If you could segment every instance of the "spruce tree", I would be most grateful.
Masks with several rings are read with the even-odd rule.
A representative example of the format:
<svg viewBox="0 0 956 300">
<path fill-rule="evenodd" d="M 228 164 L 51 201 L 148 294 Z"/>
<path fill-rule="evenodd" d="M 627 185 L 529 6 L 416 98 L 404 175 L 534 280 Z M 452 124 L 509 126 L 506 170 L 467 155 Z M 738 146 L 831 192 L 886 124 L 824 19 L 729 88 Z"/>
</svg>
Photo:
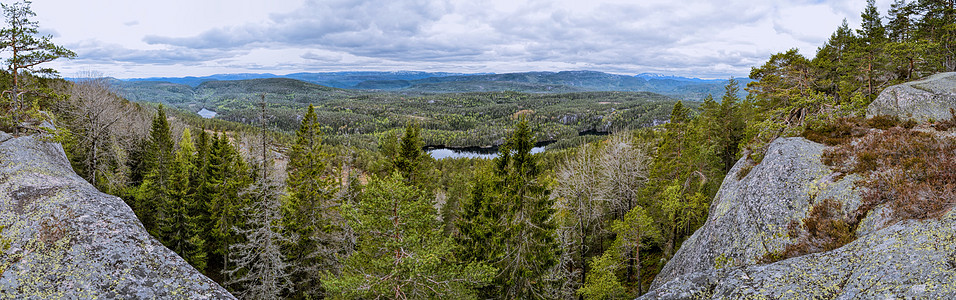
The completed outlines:
<svg viewBox="0 0 956 300">
<path fill-rule="evenodd" d="M 214 187 L 207 184 L 208 163 L 211 146 L 209 135 L 204 130 L 200 130 L 198 138 L 195 142 L 196 155 L 193 156 L 193 168 L 190 177 L 190 190 L 194 192 L 187 206 L 189 230 L 189 253 L 183 256 L 196 268 L 204 272 L 208 263 L 209 250 L 208 243 L 212 238 L 210 231 L 212 227 L 209 205 L 214 196 Z"/>
<path fill-rule="evenodd" d="M 331 277 L 329 273 L 323 282 L 332 298 L 351 299 L 476 299 L 475 288 L 486 284 L 493 276 L 493 269 L 480 262 L 459 262 L 452 251 L 454 247 L 452 239 L 444 235 L 431 197 L 417 187 L 405 183 L 405 179 L 397 172 L 386 178 L 373 178 L 363 192 L 357 204 L 342 206 L 351 226 L 358 234 L 356 250 L 346 261 L 341 276 Z"/>
<path fill-rule="evenodd" d="M 542 181 L 536 155 L 531 154 L 531 150 L 534 146 L 534 138 L 527 121 L 523 119 L 517 125 L 514 132 L 502 148 L 501 155 L 497 158 L 498 176 L 504 180 L 499 186 L 499 194 L 504 210 L 501 220 L 505 226 L 502 232 L 502 246 L 500 258 L 494 263 L 498 270 L 495 282 L 499 289 L 498 296 L 510 299 L 537 299 L 545 297 L 546 284 L 544 277 L 549 269 L 557 263 L 558 247 L 555 237 L 555 225 L 552 220 L 553 202 L 549 196 L 550 192 Z"/>
<path fill-rule="evenodd" d="M 289 153 L 289 161 L 286 169 L 289 194 L 282 205 L 283 216 L 282 220 L 287 236 L 292 237 L 292 244 L 284 248 L 285 255 L 295 267 L 290 280 L 295 283 L 294 289 L 299 297 L 321 297 L 320 273 L 327 271 L 334 271 L 336 264 L 336 256 L 344 252 L 344 239 L 343 220 L 335 208 L 340 204 L 335 201 L 334 196 L 338 189 L 336 173 L 330 171 L 328 164 L 331 155 L 324 151 L 321 128 L 314 111 L 314 107 L 310 105 L 296 134 L 296 139 Z"/>
<path fill-rule="evenodd" d="M 491 168 L 479 167 L 475 171 L 471 186 L 470 196 L 461 207 L 460 217 L 455 224 L 458 231 L 455 241 L 458 245 L 456 257 L 464 263 L 481 263 L 490 265 L 499 259 L 504 225 L 501 219 L 504 209 L 496 187 L 502 183 Z M 493 297 L 496 292 L 492 286 L 478 287 L 478 296 L 485 299 Z"/>
<path fill-rule="evenodd" d="M 419 183 L 423 181 L 422 174 L 422 163 L 424 154 L 422 150 L 424 144 L 420 136 L 421 126 L 417 123 L 410 123 L 405 126 L 405 130 L 398 148 L 398 152 L 394 160 L 394 164 L 395 168 L 409 183 L 414 182 Z"/>
<path fill-rule="evenodd" d="M 738 102 L 741 101 L 737 95 L 739 89 L 738 83 L 734 78 L 730 78 L 725 88 L 725 94 L 722 96 L 717 123 L 718 125 L 717 130 L 710 134 L 711 137 L 716 137 L 716 154 L 722 162 L 721 174 L 726 174 L 731 169 L 738 159 L 739 146 L 744 137 L 745 124 L 743 119 L 739 112 Z"/>
<path fill-rule="evenodd" d="M 175 153 L 170 170 L 170 182 L 167 193 L 169 197 L 162 207 L 162 219 L 158 220 L 162 235 L 162 240 L 167 247 L 184 257 L 188 246 L 189 235 L 188 206 L 194 191 L 190 191 L 190 177 L 194 168 L 193 145 L 188 128 L 183 132 L 179 150 Z"/>
<path fill-rule="evenodd" d="M 245 227 L 245 220 L 241 212 L 249 205 L 246 198 L 240 197 L 240 192 L 247 188 L 251 182 L 248 166 L 227 137 L 223 137 L 217 140 L 221 146 L 212 148 L 214 153 L 218 150 L 219 154 L 213 154 L 221 157 L 222 171 L 222 180 L 214 197 L 210 203 L 210 215 L 213 228 L 211 232 L 215 241 L 213 253 L 219 255 L 218 260 L 222 261 L 221 270 L 225 271 L 231 269 L 229 263 L 230 247 L 235 244 L 241 242 L 243 237 L 232 229 Z"/>
<path fill-rule="evenodd" d="M 145 159 L 145 177 L 142 183 L 140 195 L 135 208 L 146 229 L 155 236 L 159 236 L 156 220 L 160 212 L 158 207 L 169 201 L 168 191 L 170 190 L 169 180 L 170 176 L 170 166 L 172 161 L 174 144 L 171 136 L 169 124 L 161 104 L 152 122 Z"/>
</svg>

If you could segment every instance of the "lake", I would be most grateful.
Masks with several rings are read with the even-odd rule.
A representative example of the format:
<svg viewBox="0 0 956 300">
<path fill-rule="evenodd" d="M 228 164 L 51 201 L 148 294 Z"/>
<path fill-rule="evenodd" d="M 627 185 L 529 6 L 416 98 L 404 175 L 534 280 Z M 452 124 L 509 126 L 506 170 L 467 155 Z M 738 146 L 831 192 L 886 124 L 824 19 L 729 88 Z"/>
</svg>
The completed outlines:
<svg viewBox="0 0 956 300">
<path fill-rule="evenodd" d="M 435 148 L 427 149 L 426 153 L 436 159 L 453 158 L 475 158 L 492 159 L 498 156 L 498 151 L 497 147 L 493 147 L 489 148 L 463 148 L 459 149 L 455 148 Z M 546 148 L 543 146 L 539 146 L 531 149 L 531 154 L 543 152 Z"/>
<path fill-rule="evenodd" d="M 205 108 L 203 108 L 196 114 L 198 114 L 204 118 L 214 118 L 217 114 L 216 112 L 209 110 Z"/>
</svg>

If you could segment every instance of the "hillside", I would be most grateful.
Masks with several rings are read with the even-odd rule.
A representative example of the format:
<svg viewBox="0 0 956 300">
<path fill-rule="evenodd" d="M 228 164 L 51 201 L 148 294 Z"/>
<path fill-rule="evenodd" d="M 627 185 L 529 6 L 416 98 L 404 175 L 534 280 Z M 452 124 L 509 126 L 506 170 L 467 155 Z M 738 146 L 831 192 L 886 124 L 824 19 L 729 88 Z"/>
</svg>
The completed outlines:
<svg viewBox="0 0 956 300">
<path fill-rule="evenodd" d="M 295 73 L 286 75 L 262 74 L 224 74 L 200 77 L 128 79 L 119 85 L 124 89 L 143 93 L 158 82 L 166 82 L 196 88 L 207 82 L 283 78 L 294 79 L 334 88 L 385 91 L 437 93 L 512 91 L 531 93 L 559 93 L 589 91 L 641 91 L 657 93 L 680 99 L 698 101 L 710 94 L 721 95 L 726 84 L 726 79 L 701 79 L 643 73 L 635 76 L 619 75 L 593 71 L 530 72 L 495 74 L 469 74 L 434 72 L 399 71 L 395 72 L 338 72 L 316 73 Z M 750 80 L 746 78 L 737 79 L 741 88 L 738 96 L 743 97 L 747 94 L 742 90 Z"/>
<path fill-rule="evenodd" d="M 550 93 L 495 92 L 493 88 L 478 89 L 471 92 L 439 94 L 407 91 L 381 92 L 339 89 L 288 78 L 266 78 L 229 81 L 206 81 L 191 89 L 187 85 L 151 81 L 119 82 L 117 86 L 127 98 L 142 102 L 158 103 L 196 113 L 204 108 L 217 112 L 217 119 L 246 123 L 256 121 L 259 111 L 260 94 L 265 96 L 272 126 L 282 131 L 291 132 L 296 128 L 305 107 L 311 104 L 316 106 L 319 120 L 328 135 L 360 138 L 403 127 L 409 121 L 420 122 L 425 130 L 423 138 L 428 145 L 465 147 L 498 145 L 502 142 L 507 127 L 514 123 L 518 112 L 526 113 L 541 130 L 537 131 L 539 142 L 577 136 L 579 132 L 594 130 L 604 132 L 617 129 L 636 128 L 664 122 L 675 99 L 661 95 L 647 92 L 574 92 L 578 89 L 562 85 L 535 84 L 502 82 L 486 82 L 488 87 L 503 86 L 550 87 Z M 426 83 L 445 86 L 449 83 Z"/>
</svg>

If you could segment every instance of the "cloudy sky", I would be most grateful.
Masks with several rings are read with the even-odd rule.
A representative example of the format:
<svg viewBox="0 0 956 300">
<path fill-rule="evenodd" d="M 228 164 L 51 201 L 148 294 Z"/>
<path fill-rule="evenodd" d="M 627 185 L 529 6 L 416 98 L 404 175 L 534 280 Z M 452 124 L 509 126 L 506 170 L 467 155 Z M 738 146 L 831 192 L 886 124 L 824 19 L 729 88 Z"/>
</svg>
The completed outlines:
<svg viewBox="0 0 956 300">
<path fill-rule="evenodd" d="M 52 34 L 55 42 L 77 52 L 77 59 L 50 63 L 66 77 L 92 71 L 119 78 L 167 76 L 201 76 L 222 73 L 271 73 L 278 74 L 356 70 L 402 70 L 498 73 L 532 71 L 594 70 L 620 74 L 657 73 L 705 78 L 746 77 L 751 66 L 762 64 L 772 54 L 796 47 L 810 57 L 845 18 L 855 28 L 866 2 L 862 0 L 538 0 L 262 0 L 99 0 L 67 1 L 35 0 L 32 6 L 43 33 Z M 878 0 L 877 4 L 884 13 L 891 0 Z"/>
</svg>

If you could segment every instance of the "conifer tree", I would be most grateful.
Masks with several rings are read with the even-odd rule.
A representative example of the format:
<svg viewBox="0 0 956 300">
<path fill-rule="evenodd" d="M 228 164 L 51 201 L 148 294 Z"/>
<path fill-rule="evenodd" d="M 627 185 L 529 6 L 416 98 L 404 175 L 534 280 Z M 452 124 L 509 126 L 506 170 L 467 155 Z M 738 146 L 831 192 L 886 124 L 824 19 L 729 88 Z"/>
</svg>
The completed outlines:
<svg viewBox="0 0 956 300">
<path fill-rule="evenodd" d="M 744 136 L 745 124 L 743 119 L 739 112 L 739 108 L 738 103 L 740 100 L 737 95 L 739 87 L 737 82 L 734 78 L 730 78 L 725 88 L 725 93 L 721 98 L 721 102 L 717 122 L 718 127 L 708 135 L 715 138 L 716 154 L 722 163 L 721 174 L 726 174 L 731 169 L 738 159 L 737 154 L 739 150 L 739 145 L 743 140 Z"/>
<path fill-rule="evenodd" d="M 230 247 L 235 244 L 241 242 L 243 237 L 232 229 L 245 227 L 245 219 L 241 213 L 249 204 L 246 198 L 240 197 L 240 192 L 246 189 L 251 182 L 248 166 L 227 137 L 224 136 L 218 139 L 219 147 L 213 146 L 212 155 L 220 157 L 222 166 L 220 170 L 224 171 L 221 182 L 216 193 L 209 206 L 212 226 L 211 232 L 215 241 L 213 253 L 219 255 L 220 261 L 222 261 L 221 270 L 226 271 L 233 267 L 229 265 L 230 257 Z"/>
<path fill-rule="evenodd" d="M 431 197 L 418 188 L 407 184 L 398 172 L 386 178 L 372 178 L 356 205 L 343 205 L 351 226 L 359 236 L 356 251 L 347 259 L 341 275 L 333 278 L 328 272 L 323 283 L 332 298 L 353 299 L 475 299 L 475 287 L 485 285 L 492 277 L 494 270 L 480 262 L 459 262 L 452 251 L 454 247 L 452 239 L 444 235 Z"/>
<path fill-rule="evenodd" d="M 812 61 L 813 65 L 823 73 L 818 76 L 816 85 L 819 90 L 835 96 L 838 102 L 844 102 L 849 100 L 852 94 L 859 89 L 860 84 L 857 78 L 856 68 L 850 63 L 853 57 L 853 51 L 857 51 L 859 39 L 850 28 L 845 18 L 839 28 L 832 34 L 830 38 L 823 46 L 818 49 L 816 57 Z"/>
<path fill-rule="evenodd" d="M 885 72 L 887 61 L 884 49 L 886 38 L 886 31 L 874 0 L 868 0 L 867 5 L 864 11 L 861 15 L 862 20 L 861 29 L 857 31 L 860 39 L 858 54 L 859 68 L 856 73 L 862 75 L 862 82 L 865 89 L 864 94 L 871 100 L 876 98 L 882 84 L 888 81 Z"/>
<path fill-rule="evenodd" d="M 637 206 L 627 213 L 622 220 L 615 220 L 611 227 L 616 236 L 612 246 L 599 257 L 591 262 L 591 272 L 588 273 L 585 284 L 578 290 L 578 294 L 589 299 L 610 299 L 623 298 L 627 292 L 626 283 L 636 282 L 638 288 L 637 293 L 631 297 L 644 293 L 640 279 L 641 273 L 640 249 L 647 246 L 642 240 L 658 238 L 659 234 L 653 220 L 642 206 Z M 635 274 L 637 278 L 620 278 L 618 274 L 621 269 L 634 267 L 638 269 Z M 632 256 L 626 254 L 632 252 L 637 254 Z"/>
<path fill-rule="evenodd" d="M 534 139 L 527 120 L 522 119 L 517 125 L 514 132 L 502 148 L 500 156 L 496 159 L 498 176 L 503 179 L 499 192 L 504 211 L 500 220 L 503 224 L 501 255 L 494 266 L 499 269 L 495 281 L 499 288 L 498 295 L 504 298 L 515 299 L 536 299 L 545 297 L 546 284 L 543 279 L 547 271 L 557 263 L 558 248 L 555 238 L 556 226 L 552 220 L 553 202 L 549 196 L 550 192 L 539 177 L 540 171 L 536 156 L 530 153 L 534 145 Z"/>
<path fill-rule="evenodd" d="M 397 171 L 409 182 L 420 182 L 423 180 L 422 175 L 422 162 L 424 154 L 422 148 L 424 144 L 420 136 L 421 126 L 417 123 L 410 123 L 405 126 L 405 130 L 400 143 L 397 154 L 394 160 L 394 164 Z"/>
<path fill-rule="evenodd" d="M 207 183 L 208 162 L 210 154 L 211 145 L 209 136 L 204 130 L 200 130 L 198 137 L 195 142 L 196 155 L 193 156 L 193 168 L 190 177 L 190 190 L 194 192 L 187 206 L 188 215 L 190 252 L 184 256 L 190 263 L 200 271 L 205 271 L 210 251 L 209 245 L 212 238 L 210 231 L 212 227 L 209 206 L 214 196 L 215 188 Z"/>
<path fill-rule="evenodd" d="M 168 191 L 170 190 L 169 180 L 170 176 L 170 166 L 172 161 L 174 144 L 171 135 L 169 125 L 162 105 L 160 105 L 156 116 L 153 120 L 147 145 L 145 159 L 145 177 L 142 184 L 140 196 L 135 206 L 136 210 L 146 229 L 154 235 L 158 236 L 156 220 L 160 212 L 159 207 L 169 201 Z"/>
<path fill-rule="evenodd" d="M 455 222 L 458 233 L 455 240 L 458 246 L 457 258 L 465 263 L 482 263 L 490 265 L 498 259 L 501 253 L 502 234 L 504 226 L 500 217 L 504 214 L 504 208 L 499 197 L 500 193 L 496 189 L 498 185 L 502 183 L 491 168 L 479 167 L 475 171 L 472 181 L 472 187 L 469 198 L 465 201 L 461 208 L 460 218 Z M 478 289 L 479 298 L 491 298 L 495 292 L 492 286 L 485 286 Z"/>
<path fill-rule="evenodd" d="M 55 45 L 51 40 L 52 35 L 40 36 L 38 22 L 30 20 L 37 15 L 30 9 L 31 1 L 17 1 L 11 4 L 1 3 L 4 16 L 4 27 L 0 32 L 0 50 L 9 51 L 9 56 L 4 56 L 7 69 L 12 77 L 12 85 L 10 89 L 3 91 L 3 96 L 0 101 L 0 126 L 5 127 L 9 126 L 13 128 L 14 133 L 18 135 L 24 115 L 43 120 L 36 103 L 31 103 L 23 97 L 37 93 L 39 89 L 30 82 L 34 74 L 56 75 L 57 71 L 50 68 L 40 68 L 39 65 L 61 58 L 74 58 L 77 54 L 63 47 Z"/>
<path fill-rule="evenodd" d="M 323 150 L 321 126 L 318 122 L 313 106 L 310 105 L 296 134 L 296 139 L 289 153 L 289 161 L 286 169 L 289 194 L 282 206 L 283 215 L 282 222 L 288 236 L 297 238 L 283 250 L 290 262 L 296 266 L 291 278 L 294 283 L 297 295 L 304 297 L 321 297 L 320 273 L 328 271 L 336 271 L 336 255 L 344 252 L 344 239 L 343 220 L 335 208 L 339 205 L 334 198 L 338 187 L 336 174 L 330 170 L 328 162 L 332 156 Z"/>
<path fill-rule="evenodd" d="M 188 246 L 189 235 L 188 206 L 194 191 L 190 191 L 190 177 L 193 171 L 193 155 L 194 149 L 189 130 L 187 129 L 183 132 L 179 150 L 175 154 L 170 169 L 170 183 L 166 193 L 170 196 L 162 206 L 162 219 L 158 220 L 162 234 L 161 239 L 167 247 L 184 257 Z"/>
<path fill-rule="evenodd" d="M 257 299 L 279 299 L 284 295 L 288 295 L 293 285 L 289 278 L 293 267 L 282 253 L 282 246 L 287 245 L 293 240 L 285 235 L 282 228 L 281 187 L 274 173 L 274 166 L 264 122 L 265 106 L 261 101 L 262 108 L 260 119 L 260 133 L 255 143 L 260 148 L 250 152 L 254 171 L 252 183 L 240 192 L 240 197 L 247 200 L 248 205 L 240 209 L 246 224 L 242 227 L 234 227 L 234 232 L 242 237 L 242 241 L 230 245 L 230 253 L 231 269 L 224 271 L 232 277 L 231 284 L 238 286 L 237 294 L 242 298 Z"/>
</svg>

